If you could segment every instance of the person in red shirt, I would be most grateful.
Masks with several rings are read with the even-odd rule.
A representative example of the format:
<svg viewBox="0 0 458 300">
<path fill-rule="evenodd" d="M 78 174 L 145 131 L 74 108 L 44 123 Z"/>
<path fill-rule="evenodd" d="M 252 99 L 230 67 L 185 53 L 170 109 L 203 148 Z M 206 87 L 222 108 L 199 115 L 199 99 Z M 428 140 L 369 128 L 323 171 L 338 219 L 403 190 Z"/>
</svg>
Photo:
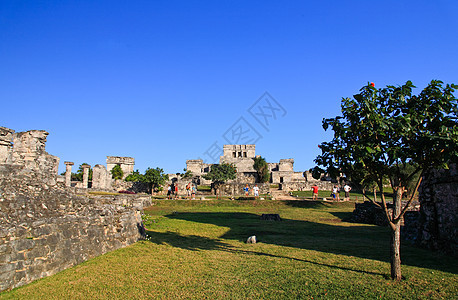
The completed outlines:
<svg viewBox="0 0 458 300">
<path fill-rule="evenodd" d="M 312 185 L 313 197 L 312 199 L 314 200 L 318 200 L 318 186 L 314 185 L 313 187 Z"/>
<path fill-rule="evenodd" d="M 175 199 L 178 199 L 178 186 L 176 183 L 175 188 Z"/>
</svg>

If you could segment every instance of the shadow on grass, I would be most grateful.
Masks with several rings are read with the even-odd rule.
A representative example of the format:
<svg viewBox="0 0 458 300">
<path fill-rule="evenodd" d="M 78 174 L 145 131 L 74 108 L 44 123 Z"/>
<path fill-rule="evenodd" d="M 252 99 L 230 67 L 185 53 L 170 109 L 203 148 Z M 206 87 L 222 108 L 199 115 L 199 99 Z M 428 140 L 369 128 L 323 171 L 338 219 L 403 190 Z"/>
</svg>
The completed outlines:
<svg viewBox="0 0 458 300">
<path fill-rule="evenodd" d="M 150 242 L 157 244 L 167 244 L 171 246 L 192 251 L 207 250 L 214 250 L 230 252 L 236 254 L 254 255 L 298 261 L 342 270 L 381 276 L 387 277 L 386 274 L 355 269 L 320 263 L 305 259 L 272 254 L 255 251 L 242 250 L 235 248 L 229 244 L 218 240 L 200 236 L 190 235 L 184 236 L 174 232 L 165 232 L 146 231 Z"/>
<path fill-rule="evenodd" d="M 229 228 L 231 229 L 219 238 L 245 242 L 248 236 L 256 235 L 259 242 L 271 244 L 357 257 L 388 262 L 390 255 L 389 250 L 390 232 L 387 227 L 383 227 L 368 225 L 340 226 L 306 221 L 285 219 L 279 222 L 260 220 L 260 216 L 256 214 L 239 212 L 186 212 L 184 213 L 175 213 L 164 216 L 170 219 L 177 219 L 200 223 L 212 224 Z M 401 250 L 404 265 L 429 268 L 453 273 L 457 273 L 456 260 L 439 254 L 409 246 L 404 244 Z M 209 250 L 213 249 L 234 250 L 225 243 L 214 239 L 197 236 L 182 236 L 174 232 L 161 233 L 148 231 L 154 243 L 167 243 L 173 246 L 191 250 L 202 249 Z M 346 213 L 342 213 L 339 217 L 345 217 Z M 317 203 L 312 205 L 326 205 Z"/>
</svg>

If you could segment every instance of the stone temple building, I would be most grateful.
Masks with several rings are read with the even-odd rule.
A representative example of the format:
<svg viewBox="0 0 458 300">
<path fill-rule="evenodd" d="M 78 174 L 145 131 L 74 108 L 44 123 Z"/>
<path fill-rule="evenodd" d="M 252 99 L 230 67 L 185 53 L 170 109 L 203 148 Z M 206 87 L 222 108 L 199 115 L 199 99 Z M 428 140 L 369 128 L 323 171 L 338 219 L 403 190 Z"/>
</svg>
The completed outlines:
<svg viewBox="0 0 458 300">
<path fill-rule="evenodd" d="M 255 152 L 256 145 L 250 144 L 252 145 L 223 145 L 223 156 L 220 157 L 220 163 L 230 163 L 235 165 L 237 169 L 237 182 L 255 183 L 257 179 L 257 173 L 253 166 L 255 157 L 258 157 Z M 313 180 L 309 175 L 305 179 L 302 172 L 295 172 L 293 167 L 294 165 L 294 159 L 290 158 L 291 159 L 282 159 L 277 163 L 268 163 L 271 181 L 272 184 L 289 184 L 293 183 L 298 184 L 304 184 L 307 180 Z M 187 169 L 200 179 L 200 184 L 210 184 L 207 180 L 203 179 L 202 176 L 210 171 L 212 165 L 204 163 L 203 160 L 186 160 Z"/>
</svg>

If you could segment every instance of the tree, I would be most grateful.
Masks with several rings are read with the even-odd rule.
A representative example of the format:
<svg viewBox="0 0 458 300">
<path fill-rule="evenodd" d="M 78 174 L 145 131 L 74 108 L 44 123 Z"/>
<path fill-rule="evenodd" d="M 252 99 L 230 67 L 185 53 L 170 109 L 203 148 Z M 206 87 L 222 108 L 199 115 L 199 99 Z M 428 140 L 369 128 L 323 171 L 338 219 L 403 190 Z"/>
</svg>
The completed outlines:
<svg viewBox="0 0 458 300">
<path fill-rule="evenodd" d="M 77 173 L 73 173 L 73 171 L 71 175 L 71 180 L 78 181 L 83 181 L 83 165 L 90 165 L 86 163 L 82 163 L 77 171 Z M 88 181 L 92 181 L 93 173 L 93 172 L 92 168 L 89 168 Z"/>
<path fill-rule="evenodd" d="M 203 175 L 203 178 L 207 179 L 212 181 L 215 188 L 216 195 L 218 198 L 218 193 L 221 197 L 220 193 L 220 186 L 229 180 L 232 180 L 236 178 L 236 172 L 237 172 L 236 168 L 233 164 L 223 163 L 221 164 L 214 164 L 211 166 L 211 170 L 207 174 Z"/>
<path fill-rule="evenodd" d="M 269 182 L 270 178 L 270 174 L 268 165 L 265 159 L 260 156 L 253 158 L 254 162 L 253 166 L 254 168 L 257 172 L 258 176 L 258 180 L 260 183 L 264 183 Z"/>
<path fill-rule="evenodd" d="M 139 174 L 141 173 L 137 170 L 130 174 L 125 178 L 125 181 L 142 182 L 147 183 L 148 185 L 148 192 L 151 193 L 154 189 L 158 189 L 169 179 L 167 174 L 164 174 L 164 172 L 162 168 L 158 168 L 153 169 L 149 168 L 146 170 L 144 174 Z"/>
<path fill-rule="evenodd" d="M 342 172 L 349 178 L 363 182 L 375 181 L 381 194 L 382 204 L 377 204 L 375 200 L 368 199 L 380 206 L 385 212 L 391 231 L 391 278 L 401 280 L 400 241 L 400 229 L 401 221 L 416 193 L 421 182 L 423 174 L 432 168 L 445 167 L 451 162 L 456 162 L 458 153 L 458 137 L 457 100 L 453 93 L 458 86 L 452 84 L 443 86 L 443 82 L 434 80 L 418 95 L 414 95 L 411 90 L 416 87 L 409 80 L 402 86 L 389 86 L 379 89 L 369 84 L 365 86 L 352 98 L 343 98 L 341 106 L 342 116 L 323 120 L 323 127 L 326 131 L 330 126 L 334 133 L 334 137 L 331 141 L 320 144 L 322 154 L 317 157 L 315 162 L 331 174 Z M 383 190 L 386 177 L 393 190 L 393 212 L 389 214 Z M 401 201 L 403 194 L 414 178 L 418 178 L 408 201 L 403 208 Z"/>
<path fill-rule="evenodd" d="M 124 173 L 122 169 L 119 165 L 115 165 L 111 170 L 112 178 L 115 179 L 122 179 L 124 175 Z"/>
<path fill-rule="evenodd" d="M 188 171 L 186 168 L 182 170 L 186 172 L 182 174 L 180 174 L 182 177 L 182 179 L 186 179 L 194 177 L 193 176 L 192 172 L 189 169 Z"/>
</svg>

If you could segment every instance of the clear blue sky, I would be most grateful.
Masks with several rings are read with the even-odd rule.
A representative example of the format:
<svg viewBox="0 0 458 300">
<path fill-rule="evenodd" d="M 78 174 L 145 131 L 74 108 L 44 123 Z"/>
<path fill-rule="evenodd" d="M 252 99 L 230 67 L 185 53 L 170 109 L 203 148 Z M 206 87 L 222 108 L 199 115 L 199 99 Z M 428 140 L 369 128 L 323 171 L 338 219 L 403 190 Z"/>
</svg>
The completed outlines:
<svg viewBox="0 0 458 300">
<path fill-rule="evenodd" d="M 241 129 L 249 139 L 256 139 L 257 152 L 272 163 L 284 158 L 295 158 L 295 170 L 302 171 L 314 166 L 313 160 L 319 152 L 316 145 L 332 137 L 321 128 L 322 119 L 340 114 L 340 98 L 352 96 L 365 84 L 373 81 L 378 88 L 388 84 L 399 85 L 410 79 L 420 90 L 433 78 L 449 83 L 458 83 L 458 1 L 149 1 L 30 1 L 0 0 L 0 125 L 20 131 L 43 129 L 49 132 L 46 151 L 61 158 L 60 172 L 64 171 L 63 161 L 74 161 L 76 165 L 86 162 L 92 165 L 105 163 L 106 155 L 135 157 L 137 170 L 143 171 L 148 167 L 162 167 L 168 173 L 182 172 L 186 159 L 207 158 L 204 153 L 216 142 L 220 146 L 237 137 L 231 133 Z M 266 105 L 264 98 L 256 102 L 267 91 L 277 102 L 269 101 L 274 110 L 263 109 L 273 117 L 256 116 L 265 124 L 265 128 L 250 113 Z"/>
</svg>

